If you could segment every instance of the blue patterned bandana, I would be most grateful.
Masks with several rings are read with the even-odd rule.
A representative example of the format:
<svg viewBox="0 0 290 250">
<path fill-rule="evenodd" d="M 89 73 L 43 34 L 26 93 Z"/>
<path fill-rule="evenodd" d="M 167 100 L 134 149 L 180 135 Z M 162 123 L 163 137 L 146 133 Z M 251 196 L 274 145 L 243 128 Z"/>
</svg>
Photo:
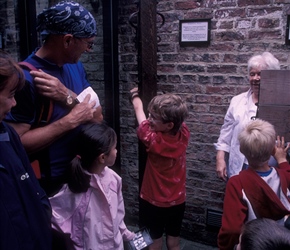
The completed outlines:
<svg viewBox="0 0 290 250">
<path fill-rule="evenodd" d="M 67 2 L 63 1 L 47 9 L 46 9 L 41 13 L 37 16 L 37 31 L 39 31 L 44 40 L 49 34 L 70 34 L 76 37 L 83 38 L 89 38 L 95 36 L 97 32 L 96 27 L 96 22 L 94 18 L 91 13 L 78 3 L 74 2 Z"/>
</svg>

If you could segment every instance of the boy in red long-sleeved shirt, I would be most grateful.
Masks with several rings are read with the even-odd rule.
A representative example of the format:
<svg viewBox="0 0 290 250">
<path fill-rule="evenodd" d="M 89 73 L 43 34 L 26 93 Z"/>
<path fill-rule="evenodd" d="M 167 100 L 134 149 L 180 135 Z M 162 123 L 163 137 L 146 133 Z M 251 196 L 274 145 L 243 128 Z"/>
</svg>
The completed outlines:
<svg viewBox="0 0 290 250">
<path fill-rule="evenodd" d="M 189 141 L 190 133 L 184 122 L 188 114 L 187 106 L 178 95 L 170 94 L 156 95 L 150 102 L 148 106 L 149 116 L 147 120 L 143 108 L 143 103 L 139 97 L 137 88 L 131 91 L 131 99 L 139 126 L 137 132 L 138 137 L 146 147 L 147 155 L 147 160 L 140 195 L 140 224 L 147 227 L 153 240 L 153 244 L 149 246 L 149 250 L 154 249 L 162 250 L 162 236 L 165 230 L 166 236 L 166 245 L 169 250 L 176 250 L 180 249 L 179 242 L 179 238 L 181 226 L 185 208 L 185 202 L 186 194 L 185 190 L 186 172 L 186 149 Z"/>
<path fill-rule="evenodd" d="M 243 224 L 257 218 L 267 218 L 272 219 L 283 225 L 286 216 L 290 214 L 290 201 L 289 197 L 290 179 L 290 166 L 286 159 L 287 152 L 289 145 L 285 148 L 284 139 L 277 136 L 277 143 L 276 140 L 276 134 L 273 125 L 263 120 L 258 119 L 249 123 L 239 135 L 240 147 L 240 151 L 246 156 L 249 163 L 249 168 L 240 172 L 239 174 L 230 178 L 227 184 L 224 201 L 224 206 L 222 220 L 222 225 L 218 237 L 218 245 L 221 250 L 232 250 L 239 241 L 240 232 Z M 270 167 L 267 162 L 272 153 L 280 166 L 278 168 Z"/>
</svg>

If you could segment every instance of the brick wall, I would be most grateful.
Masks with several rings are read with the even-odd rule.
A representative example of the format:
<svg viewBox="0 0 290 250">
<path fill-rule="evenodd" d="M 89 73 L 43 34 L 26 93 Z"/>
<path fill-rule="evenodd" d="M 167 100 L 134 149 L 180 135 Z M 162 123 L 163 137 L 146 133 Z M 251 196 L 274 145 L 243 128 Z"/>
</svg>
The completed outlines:
<svg viewBox="0 0 290 250">
<path fill-rule="evenodd" d="M 207 208 L 222 212 L 223 198 L 225 184 L 217 179 L 215 171 L 215 152 L 213 144 L 217 139 L 231 97 L 248 89 L 248 85 L 246 65 L 247 61 L 253 54 L 268 51 L 272 52 L 280 61 L 284 69 L 289 69 L 289 62 L 288 55 L 289 47 L 285 45 L 285 35 L 287 15 L 290 11 L 290 0 L 186 0 L 158 0 L 157 10 L 165 16 L 165 24 L 157 30 L 161 40 L 158 46 L 158 92 L 172 92 L 177 93 L 185 99 L 188 105 L 190 113 L 187 123 L 191 131 L 191 138 L 187 153 L 187 206 L 181 235 L 189 239 L 216 245 L 216 233 L 206 227 L 207 215 Z M 139 189 L 138 170 L 138 143 L 135 131 L 136 127 L 134 113 L 128 101 L 128 90 L 137 83 L 137 54 L 134 42 L 135 36 L 135 30 L 129 25 L 128 18 L 137 8 L 134 0 L 119 0 L 119 61 L 121 136 L 120 149 L 124 196 L 126 208 L 126 220 L 133 225 L 138 225 L 138 193 Z M 102 25 L 101 8 L 98 13 L 94 13 L 88 0 L 78 1 L 89 9 L 95 16 L 97 20 L 99 33 L 96 40 L 97 46 L 93 53 L 85 54 L 82 58 L 88 73 L 88 78 L 99 95 L 102 104 L 104 99 L 103 82 Z M 181 48 L 178 43 L 179 25 L 179 19 L 211 18 L 211 41 L 208 47 L 191 47 Z M 1 12 L 1 33 L 8 25 L 11 31 L 17 31 L 15 8 L 16 2 L 11 0 L 0 0 Z M 11 33 L 16 34 L 16 39 L 5 45 L 5 50 L 13 54 L 17 59 L 17 33 Z M 36 1 L 39 7 L 40 1 Z"/>
<path fill-rule="evenodd" d="M 17 25 L 16 17 L 14 1 L 10 0 L 0 0 L 0 17 L 1 15 L 0 22 L 0 49 L 4 49 L 12 55 L 12 57 L 16 59 L 18 55 L 17 54 L 17 49 L 16 45 L 18 37 L 18 33 L 16 29 L 16 23 Z"/>
<path fill-rule="evenodd" d="M 272 52 L 280 61 L 283 69 L 288 69 L 289 59 L 288 60 L 289 47 L 285 45 L 285 35 L 287 15 L 290 7 L 290 1 L 258 0 L 254 1 L 246 0 L 224 0 L 219 1 L 207 0 L 170 0 L 159 0 L 157 10 L 165 16 L 165 25 L 157 30 L 157 34 L 162 39 L 158 45 L 158 92 L 176 92 L 186 100 L 190 113 L 187 123 L 191 132 L 191 138 L 187 153 L 187 204 L 182 233 L 184 237 L 214 245 L 216 244 L 216 233 L 206 227 L 207 209 L 222 211 L 225 183 L 217 179 L 215 169 L 215 150 L 213 144 L 217 140 L 224 116 L 230 101 L 233 96 L 247 90 L 249 86 L 247 74 L 247 61 L 252 55 L 266 51 Z M 120 100 L 121 126 L 121 147 L 123 187 L 128 220 L 132 223 L 137 223 L 138 217 L 138 206 L 136 202 L 138 195 L 138 144 L 135 132 L 136 125 L 133 111 L 128 101 L 128 91 L 137 81 L 137 53 L 134 44 L 135 32 L 128 22 L 128 17 L 137 9 L 134 1 L 120 0 L 119 27 L 120 74 L 121 96 Z M 206 47 L 179 47 L 179 19 L 211 18 L 211 38 L 210 45 Z"/>
</svg>

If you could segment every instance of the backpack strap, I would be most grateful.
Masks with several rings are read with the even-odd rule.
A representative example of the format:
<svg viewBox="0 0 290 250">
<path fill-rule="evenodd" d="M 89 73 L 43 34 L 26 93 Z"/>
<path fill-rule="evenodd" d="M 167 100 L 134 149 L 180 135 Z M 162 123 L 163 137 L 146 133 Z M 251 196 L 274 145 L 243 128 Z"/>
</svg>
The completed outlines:
<svg viewBox="0 0 290 250">
<path fill-rule="evenodd" d="M 37 93 L 36 94 L 36 110 L 37 108 L 36 117 L 36 121 L 33 125 L 34 128 L 43 126 L 46 124 L 50 121 L 53 110 L 53 101 Z M 31 163 L 31 165 L 37 178 L 37 179 L 41 179 L 41 173 L 45 174 L 47 180 L 50 180 L 51 176 L 51 173 L 49 163 L 50 162 L 49 157 L 48 149 L 44 149 L 29 156 Z M 18 62 L 18 63 L 22 69 L 30 71 L 32 70 L 39 71 L 36 67 L 29 63 L 24 61 L 20 61 L 22 62 Z"/>
<path fill-rule="evenodd" d="M 37 112 L 37 117 L 36 122 L 33 127 L 37 127 L 42 126 L 50 121 L 52 115 L 53 109 L 53 101 L 47 98 L 42 97 L 44 96 L 37 95 L 37 101 L 39 110 Z M 18 62 L 18 63 L 21 67 L 21 68 L 29 71 L 33 70 L 38 71 L 38 70 L 36 67 L 29 63 L 25 61 Z"/>
<path fill-rule="evenodd" d="M 21 66 L 22 69 L 30 70 L 29 71 L 33 70 L 38 71 L 38 69 L 36 67 L 29 63 L 25 61 L 22 61 L 17 63 Z"/>
</svg>

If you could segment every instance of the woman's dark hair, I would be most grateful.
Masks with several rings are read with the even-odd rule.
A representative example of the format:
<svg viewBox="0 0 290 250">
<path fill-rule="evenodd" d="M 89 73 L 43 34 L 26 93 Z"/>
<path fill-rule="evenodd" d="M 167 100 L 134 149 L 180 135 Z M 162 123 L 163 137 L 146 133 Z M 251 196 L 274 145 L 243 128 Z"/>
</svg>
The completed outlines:
<svg viewBox="0 0 290 250">
<path fill-rule="evenodd" d="M 20 66 L 14 60 L 9 54 L 1 50 L 0 51 L 0 91 L 2 91 L 6 87 L 8 83 L 13 83 L 14 85 L 13 89 L 18 90 L 20 90 L 24 85 L 25 81 L 24 74 Z"/>
<path fill-rule="evenodd" d="M 92 124 L 88 124 L 83 126 L 78 137 L 77 144 L 77 150 L 76 157 L 72 160 L 68 177 L 68 186 L 72 192 L 77 193 L 86 192 L 90 185 L 90 176 L 83 170 L 87 170 L 89 172 L 92 165 L 96 158 L 102 154 L 109 154 L 112 148 L 115 144 L 117 140 L 116 134 L 114 130 L 103 122 L 104 123 L 98 124 L 96 123 Z"/>
</svg>

